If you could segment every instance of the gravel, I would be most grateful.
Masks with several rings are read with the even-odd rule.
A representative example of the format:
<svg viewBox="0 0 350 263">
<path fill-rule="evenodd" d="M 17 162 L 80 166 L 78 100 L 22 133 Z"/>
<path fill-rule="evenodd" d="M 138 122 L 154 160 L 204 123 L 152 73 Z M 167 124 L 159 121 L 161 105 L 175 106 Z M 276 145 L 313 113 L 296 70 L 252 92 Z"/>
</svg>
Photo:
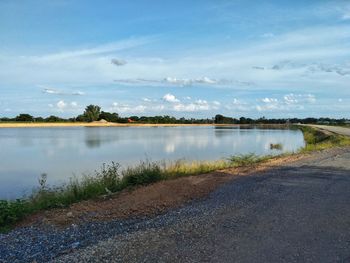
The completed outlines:
<svg viewBox="0 0 350 263">
<path fill-rule="evenodd" d="M 0 235 L 0 262 L 89 262 L 246 262 L 350 262 L 350 148 L 317 153 L 311 158 L 250 176 L 240 177 L 220 187 L 205 199 L 194 201 L 178 209 L 171 210 L 164 214 L 149 218 L 140 218 L 107 222 L 87 222 L 78 226 L 74 225 L 64 229 L 59 229 L 45 225 L 40 225 L 16 229 L 7 234 Z"/>
</svg>

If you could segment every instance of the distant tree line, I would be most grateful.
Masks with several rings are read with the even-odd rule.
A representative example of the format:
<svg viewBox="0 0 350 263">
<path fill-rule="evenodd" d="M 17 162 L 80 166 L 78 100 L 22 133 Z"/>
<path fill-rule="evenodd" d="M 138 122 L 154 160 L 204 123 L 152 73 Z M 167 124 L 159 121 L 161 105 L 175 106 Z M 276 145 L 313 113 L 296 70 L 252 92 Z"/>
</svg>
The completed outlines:
<svg viewBox="0 0 350 263">
<path fill-rule="evenodd" d="M 189 118 L 191 119 L 181 118 L 176 118 L 168 115 L 160 116 L 140 116 L 121 117 L 116 113 L 101 111 L 100 107 L 96 105 L 88 105 L 85 109 L 84 113 L 72 118 L 63 118 L 52 115 L 46 118 L 40 117 L 33 117 L 32 115 L 24 113 L 20 114 L 14 118 L 1 117 L 0 122 L 90 122 L 104 120 L 109 122 L 124 123 L 131 122 L 157 124 L 280 124 L 291 123 L 314 124 L 316 123 L 321 124 L 341 125 L 350 124 L 350 120 L 344 118 L 340 119 L 326 118 L 276 118 L 268 119 L 264 117 L 256 119 L 242 117 L 238 118 L 229 117 L 218 114 L 213 118 L 199 119 Z"/>
</svg>

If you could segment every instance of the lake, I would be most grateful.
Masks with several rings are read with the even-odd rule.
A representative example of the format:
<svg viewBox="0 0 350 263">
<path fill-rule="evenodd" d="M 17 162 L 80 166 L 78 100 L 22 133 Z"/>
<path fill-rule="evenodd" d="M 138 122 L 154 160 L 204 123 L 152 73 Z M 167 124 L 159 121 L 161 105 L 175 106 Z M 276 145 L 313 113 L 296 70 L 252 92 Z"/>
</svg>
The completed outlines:
<svg viewBox="0 0 350 263">
<path fill-rule="evenodd" d="M 260 155 L 271 154 L 277 154 L 289 151 L 295 151 L 304 146 L 304 141 L 302 132 L 298 130 L 280 129 L 265 129 L 237 127 L 189 126 L 185 127 L 98 127 L 94 128 L 80 127 L 45 128 L 8 128 L 0 129 L 0 198 L 16 198 L 30 193 L 34 186 L 38 186 L 38 179 L 42 173 L 47 173 L 49 185 L 60 184 L 67 181 L 70 177 L 90 173 L 100 168 L 102 164 L 114 161 L 120 163 L 123 167 L 136 164 L 142 160 L 149 159 L 153 161 L 164 160 L 215 160 L 227 157 L 231 155 L 253 153 Z M 282 150 L 270 150 L 270 143 L 280 143 L 284 146 Z"/>
</svg>

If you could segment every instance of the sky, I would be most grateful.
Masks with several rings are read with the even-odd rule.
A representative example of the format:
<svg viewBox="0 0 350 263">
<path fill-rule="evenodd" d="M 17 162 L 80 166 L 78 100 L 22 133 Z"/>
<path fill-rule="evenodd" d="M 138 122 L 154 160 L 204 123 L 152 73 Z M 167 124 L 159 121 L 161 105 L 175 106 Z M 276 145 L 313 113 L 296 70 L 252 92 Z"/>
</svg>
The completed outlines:
<svg viewBox="0 0 350 263">
<path fill-rule="evenodd" d="M 210 118 L 218 114 L 236 117 L 242 116 L 256 118 L 264 116 L 268 118 L 321 117 L 350 118 L 350 1 L 273 0 L 269 1 L 213 0 L 170 1 L 166 0 L 103 1 L 81 0 L 0 0 L 0 116 L 14 117 L 20 113 L 29 113 L 35 116 L 54 116 L 71 117 L 82 113 L 86 105 L 93 104 L 99 105 L 105 111 L 117 112 L 120 116 L 141 116 L 170 115 L 178 117 Z"/>
</svg>

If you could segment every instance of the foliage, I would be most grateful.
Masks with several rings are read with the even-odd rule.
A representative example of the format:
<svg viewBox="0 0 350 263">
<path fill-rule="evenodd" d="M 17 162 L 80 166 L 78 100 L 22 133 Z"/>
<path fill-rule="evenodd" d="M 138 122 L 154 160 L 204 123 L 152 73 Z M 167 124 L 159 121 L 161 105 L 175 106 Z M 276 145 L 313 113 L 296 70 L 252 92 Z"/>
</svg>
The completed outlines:
<svg viewBox="0 0 350 263">
<path fill-rule="evenodd" d="M 137 166 L 133 167 L 129 167 L 125 170 L 123 171 L 122 175 L 122 184 L 126 186 L 146 185 L 154 182 L 159 181 L 163 178 L 163 174 L 161 168 L 158 163 L 146 161 L 147 162 L 142 162 Z"/>
<path fill-rule="evenodd" d="M 52 116 L 50 116 L 45 119 L 43 119 L 47 122 L 61 122 L 65 121 L 65 120 L 59 117 L 51 115 Z"/>
<path fill-rule="evenodd" d="M 101 108 L 99 106 L 95 105 L 88 105 L 85 109 L 84 116 L 86 120 L 86 121 L 90 122 L 97 121 L 100 115 L 100 112 Z"/>
<path fill-rule="evenodd" d="M 237 123 L 237 120 L 230 117 L 226 117 L 220 114 L 217 114 L 214 118 L 214 123 L 217 124 L 232 124 Z"/>
<path fill-rule="evenodd" d="M 98 119 L 100 120 L 103 119 L 109 122 L 119 122 L 119 118 L 120 119 L 118 114 L 117 113 L 113 113 L 107 112 L 102 111 L 100 114 Z"/>
<path fill-rule="evenodd" d="M 232 167 L 244 167 L 258 164 L 259 163 L 263 162 L 273 157 L 268 155 L 266 156 L 259 156 L 253 153 L 250 154 L 242 155 L 229 156 L 228 160 Z"/>
<path fill-rule="evenodd" d="M 26 201 L 19 199 L 18 199 L 14 201 L 0 200 L 0 231 L 3 230 L 7 230 L 9 226 L 20 220 L 31 211 L 27 208 L 29 208 Z"/>
<path fill-rule="evenodd" d="M 15 119 L 15 121 L 22 122 L 30 122 L 34 121 L 34 120 L 33 116 L 32 116 L 28 114 L 19 114 Z"/>
</svg>

